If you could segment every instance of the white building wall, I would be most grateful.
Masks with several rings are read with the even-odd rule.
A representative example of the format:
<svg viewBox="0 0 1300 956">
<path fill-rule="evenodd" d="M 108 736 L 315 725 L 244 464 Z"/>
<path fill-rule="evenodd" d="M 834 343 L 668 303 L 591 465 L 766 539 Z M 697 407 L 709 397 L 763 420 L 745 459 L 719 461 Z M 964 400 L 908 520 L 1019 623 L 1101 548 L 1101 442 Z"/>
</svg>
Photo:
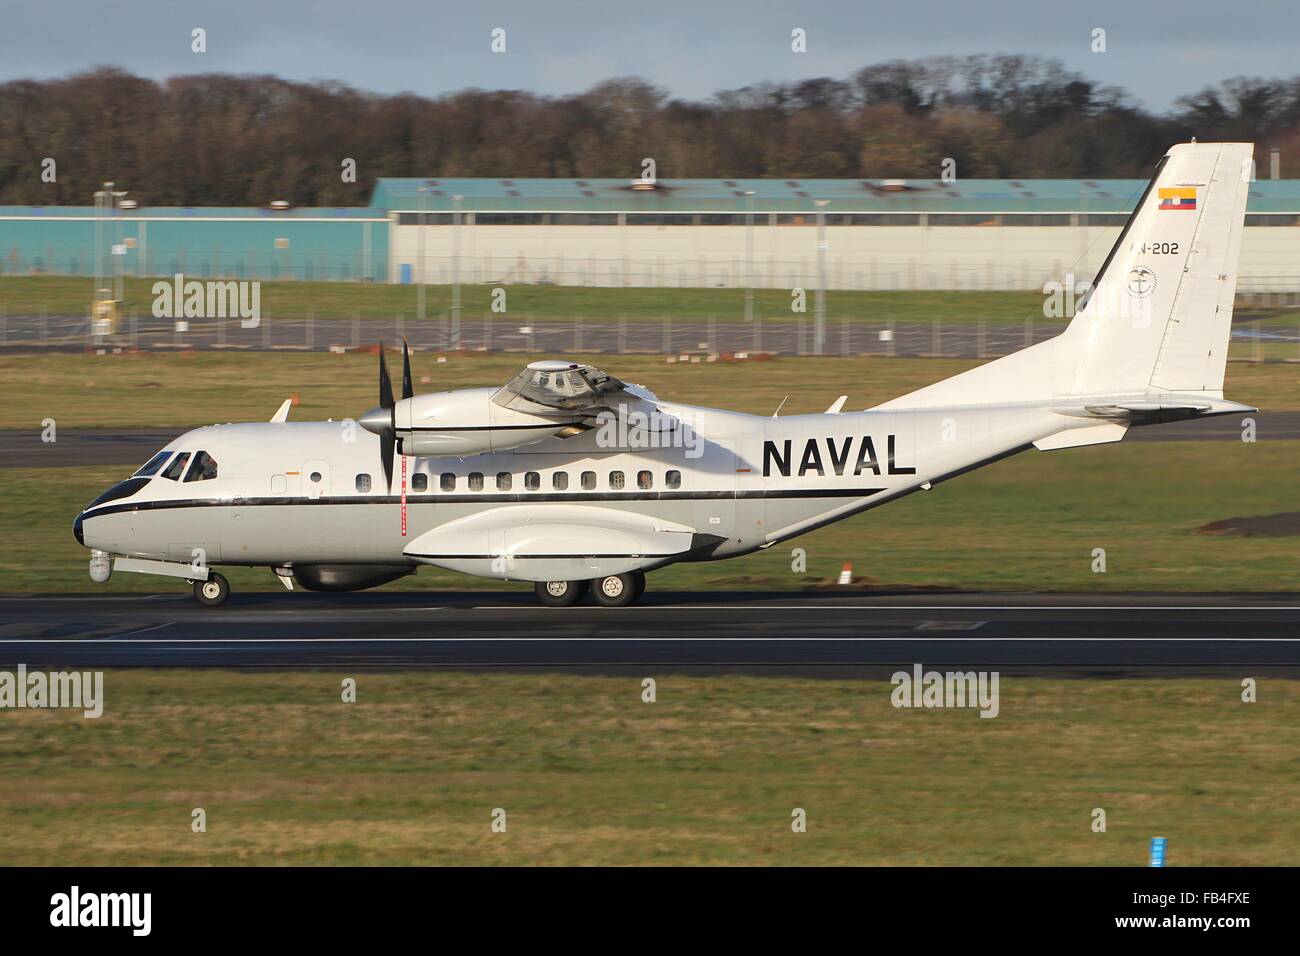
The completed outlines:
<svg viewBox="0 0 1300 956">
<path fill-rule="evenodd" d="M 455 265 L 453 232 L 459 228 L 459 279 L 463 283 L 742 288 L 747 285 L 745 226 L 658 226 L 480 225 L 394 226 L 391 230 L 390 281 L 401 282 L 402 264 L 410 264 L 414 282 L 451 283 Z M 1089 280 L 1104 261 L 1121 227 L 1072 226 L 826 226 L 828 289 L 1038 290 L 1072 272 L 1078 282 Z M 753 284 L 759 288 L 817 287 L 817 229 L 811 225 L 772 225 L 764 221 L 753 228 Z M 1241 291 L 1300 291 L 1300 227 L 1253 227 L 1246 227 L 1242 242 Z M 419 228 L 425 231 L 423 263 L 418 262 Z"/>
</svg>

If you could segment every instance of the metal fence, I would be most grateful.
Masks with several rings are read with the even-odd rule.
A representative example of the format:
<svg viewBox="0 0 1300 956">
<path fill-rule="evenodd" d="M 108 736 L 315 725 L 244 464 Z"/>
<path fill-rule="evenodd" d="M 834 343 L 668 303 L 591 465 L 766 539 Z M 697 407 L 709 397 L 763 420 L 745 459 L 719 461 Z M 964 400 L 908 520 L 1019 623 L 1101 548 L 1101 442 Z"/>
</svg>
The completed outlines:
<svg viewBox="0 0 1300 956">
<path fill-rule="evenodd" d="M 697 357 L 760 354 L 855 356 L 859 355 L 988 358 L 1004 355 L 1059 334 L 1068 320 L 1029 318 L 1010 324 L 1002 317 L 945 324 L 939 316 L 928 322 L 876 322 L 829 318 L 819 344 L 812 316 L 796 320 L 760 318 L 751 321 L 683 320 L 672 317 L 600 319 L 578 316 L 564 319 L 493 315 L 452 320 L 446 313 L 419 320 L 399 313 L 391 318 L 264 317 L 256 327 L 244 328 L 238 319 L 195 320 L 185 324 L 135 313 L 122 316 L 113 334 L 97 334 L 90 317 L 0 314 L 0 348 L 11 352 L 47 349 L 78 351 L 87 349 L 307 351 L 346 351 L 407 340 L 415 350 L 440 352 L 485 351 L 561 354 L 608 353 Z M 1257 359 L 1300 356 L 1300 323 L 1238 323 L 1233 330 L 1234 341 L 1248 345 Z"/>
</svg>

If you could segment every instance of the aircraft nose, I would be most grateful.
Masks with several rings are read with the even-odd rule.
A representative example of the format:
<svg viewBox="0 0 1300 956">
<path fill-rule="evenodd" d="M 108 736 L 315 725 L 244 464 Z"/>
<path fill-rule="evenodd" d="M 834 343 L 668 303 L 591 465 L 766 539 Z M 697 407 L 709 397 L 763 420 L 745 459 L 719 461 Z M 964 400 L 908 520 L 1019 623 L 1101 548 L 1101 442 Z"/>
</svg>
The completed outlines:
<svg viewBox="0 0 1300 956">
<path fill-rule="evenodd" d="M 73 525 L 73 534 L 79 545 L 84 546 L 83 522 L 84 512 L 78 514 Z"/>
<path fill-rule="evenodd" d="M 383 430 L 392 427 L 393 417 L 392 407 L 376 406 L 360 417 L 359 424 L 368 431 L 377 434 L 382 434 Z"/>
</svg>

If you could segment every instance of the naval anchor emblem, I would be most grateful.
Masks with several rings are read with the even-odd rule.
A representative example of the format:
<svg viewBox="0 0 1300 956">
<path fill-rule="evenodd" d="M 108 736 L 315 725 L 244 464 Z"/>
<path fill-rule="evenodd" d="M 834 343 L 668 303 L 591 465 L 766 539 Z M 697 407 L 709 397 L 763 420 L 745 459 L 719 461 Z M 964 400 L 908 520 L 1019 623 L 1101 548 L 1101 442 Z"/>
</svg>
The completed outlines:
<svg viewBox="0 0 1300 956">
<path fill-rule="evenodd" d="M 1154 272 L 1149 267 L 1141 266 L 1131 270 L 1127 279 L 1126 286 L 1129 294 L 1137 298 L 1145 298 L 1151 295 L 1156 287 L 1156 278 Z"/>
</svg>

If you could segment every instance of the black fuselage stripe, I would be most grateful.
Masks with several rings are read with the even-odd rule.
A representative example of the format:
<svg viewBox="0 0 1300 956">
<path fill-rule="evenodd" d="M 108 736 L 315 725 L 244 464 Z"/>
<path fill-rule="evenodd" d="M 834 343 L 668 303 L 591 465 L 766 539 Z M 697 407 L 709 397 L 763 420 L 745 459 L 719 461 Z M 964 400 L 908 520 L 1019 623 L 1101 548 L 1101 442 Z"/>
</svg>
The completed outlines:
<svg viewBox="0 0 1300 956">
<path fill-rule="evenodd" d="M 467 432 L 519 430 L 562 429 L 570 426 L 582 424 L 581 419 L 577 421 L 539 424 L 484 426 L 396 426 L 396 432 Z"/>
<path fill-rule="evenodd" d="M 431 554 L 409 552 L 404 552 L 405 557 L 435 560 L 497 560 L 503 558 L 514 560 L 531 560 L 637 558 L 664 558 L 678 556 L 687 552 L 657 553 L 587 553 L 541 554 L 522 553 L 508 554 L 497 553 L 483 554 Z"/>
<path fill-rule="evenodd" d="M 512 493 L 456 494 L 433 493 L 407 494 L 407 505 L 524 503 L 528 502 L 573 503 L 694 500 L 699 501 L 738 499 L 845 498 L 852 499 L 868 497 L 887 489 L 881 488 L 855 488 L 851 489 L 825 489 L 733 491 L 595 492 L 584 494 L 533 492 Z M 316 506 L 333 505 L 398 505 L 402 500 L 400 495 L 369 495 L 365 496 L 308 498 L 303 496 L 288 497 L 262 496 L 251 498 L 154 500 L 107 505 L 84 513 L 84 519 L 122 512 L 210 507 Z"/>
</svg>

